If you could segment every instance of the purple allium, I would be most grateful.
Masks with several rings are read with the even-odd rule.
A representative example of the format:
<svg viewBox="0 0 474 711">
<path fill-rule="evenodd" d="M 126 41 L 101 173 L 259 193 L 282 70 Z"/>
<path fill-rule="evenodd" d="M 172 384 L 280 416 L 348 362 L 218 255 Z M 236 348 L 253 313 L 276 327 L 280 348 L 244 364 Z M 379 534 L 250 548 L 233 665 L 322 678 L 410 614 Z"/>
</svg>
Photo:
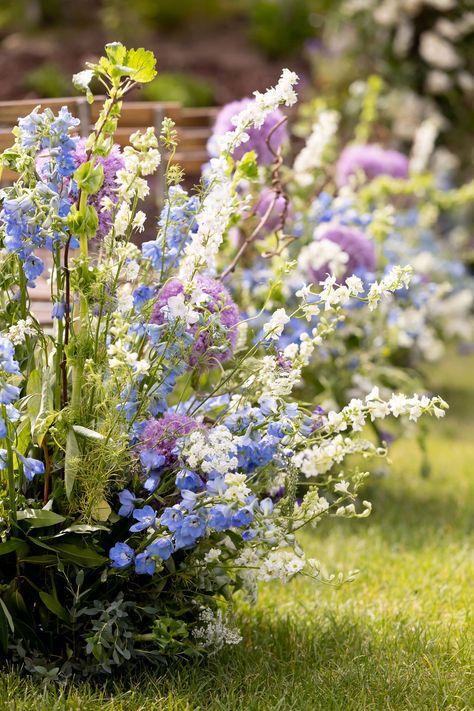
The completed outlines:
<svg viewBox="0 0 474 711">
<path fill-rule="evenodd" d="M 183 414 L 179 414 L 172 411 L 166 411 L 160 419 L 152 419 L 148 421 L 141 436 L 140 451 L 151 451 L 165 458 L 164 466 L 168 466 L 174 463 L 176 459 L 175 449 L 177 440 L 202 426 L 193 418 Z"/>
<path fill-rule="evenodd" d="M 368 272 L 373 272 L 376 266 L 376 254 L 374 242 L 366 236 L 358 229 L 341 225 L 328 225 L 318 232 L 318 241 L 326 240 L 334 243 L 338 245 L 342 251 L 348 255 L 348 260 L 345 265 L 345 273 L 341 275 L 340 280 L 343 281 L 355 273 Z M 310 266 L 308 266 L 315 283 L 325 279 L 330 269 L 327 263 L 315 269 Z"/>
<path fill-rule="evenodd" d="M 107 157 L 99 157 L 95 160 L 104 167 L 104 180 L 101 188 L 96 194 L 89 197 L 89 203 L 94 206 L 97 212 L 99 223 L 97 234 L 97 238 L 103 238 L 108 232 L 111 226 L 111 212 L 102 210 L 101 205 L 101 201 L 106 197 L 111 199 L 114 204 L 117 202 L 117 189 L 116 178 L 117 172 L 124 167 L 124 160 L 118 145 L 114 145 Z M 83 164 L 87 159 L 87 154 L 85 146 L 85 140 L 81 139 L 77 142 L 73 155 L 76 168 Z"/>
<path fill-rule="evenodd" d="M 272 128 L 282 120 L 284 116 L 280 110 L 276 110 L 269 113 L 261 127 L 257 128 L 253 127 L 246 131 L 250 139 L 236 148 L 233 153 L 234 160 L 239 160 L 249 151 L 255 150 L 258 163 L 262 165 L 270 165 L 275 158 L 265 142 Z M 256 100 L 247 97 L 240 100 L 229 103 L 222 108 L 217 116 L 208 148 L 212 154 L 213 137 L 221 136 L 235 129 L 232 119 Z M 285 122 L 272 133 L 270 140 L 271 146 L 275 152 L 287 140 L 288 136 Z"/>
<path fill-rule="evenodd" d="M 280 225 L 284 216 L 286 201 L 284 197 L 280 195 L 275 201 L 272 209 L 262 229 L 264 231 L 271 232 L 278 228 Z M 274 199 L 275 193 L 271 188 L 265 188 L 262 192 L 256 206 L 255 211 L 256 215 L 261 219 L 264 217 L 271 204 Z M 288 207 L 286 209 L 288 215 L 290 211 Z"/>
<path fill-rule="evenodd" d="M 237 324 L 239 320 L 239 310 L 227 290 L 219 281 L 203 275 L 197 275 L 195 282 L 196 287 L 207 298 L 193 306 L 193 310 L 203 317 L 199 322 L 188 326 L 186 331 L 195 337 L 189 362 L 192 367 L 198 365 L 202 366 L 216 360 L 222 363 L 230 359 L 237 341 Z M 166 323 L 166 308 L 169 298 L 184 293 L 184 284 L 176 278 L 169 281 L 161 291 L 153 307 L 150 321 L 154 324 L 161 325 Z M 222 346 L 224 341 L 219 335 L 217 325 L 224 330 L 226 347 L 221 348 L 218 352 L 209 352 L 217 346 Z M 219 315 L 217 320 L 214 315 Z"/>
<path fill-rule="evenodd" d="M 385 149 L 375 144 L 368 144 L 364 145 L 354 145 L 346 147 L 342 152 L 336 166 L 336 181 L 339 187 L 346 185 L 349 181 L 350 177 L 360 171 L 364 173 L 368 181 L 369 181 L 380 175 L 387 175 L 394 178 L 407 179 L 409 172 L 409 162 L 407 157 L 398 151 Z"/>
</svg>

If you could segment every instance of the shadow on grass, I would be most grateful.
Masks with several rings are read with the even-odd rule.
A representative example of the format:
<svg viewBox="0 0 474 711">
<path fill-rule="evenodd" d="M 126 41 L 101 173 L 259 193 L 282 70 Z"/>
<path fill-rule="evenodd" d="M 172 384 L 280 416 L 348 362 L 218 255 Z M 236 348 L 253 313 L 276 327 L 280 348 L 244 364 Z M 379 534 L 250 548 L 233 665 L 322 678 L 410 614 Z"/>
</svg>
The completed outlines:
<svg viewBox="0 0 474 711">
<path fill-rule="evenodd" d="M 333 711 L 424 709 L 467 709 L 474 700 L 466 683 L 470 661 L 467 648 L 454 649 L 451 640 L 440 638 L 410 621 L 392 619 L 358 618 L 348 614 L 332 615 L 327 613 L 299 614 L 296 610 L 286 617 L 275 618 L 270 611 L 260 611 L 243 620 L 244 639 L 240 647 L 230 648 L 200 664 L 191 663 L 174 665 L 165 672 L 149 669 L 100 684 L 75 684 L 61 693 L 61 703 L 53 686 L 45 693 L 29 681 L 29 706 L 18 703 L 13 707 L 19 711 L 33 707 L 36 711 L 63 709 L 118 711 L 158 710 L 227 711 Z M 15 691 L 8 674 L 0 683 L 4 695 Z"/>
<path fill-rule="evenodd" d="M 373 506 L 372 513 L 366 523 L 375 534 L 390 544 L 409 549 L 417 550 L 443 541 L 450 542 L 462 542 L 468 537 L 474 535 L 474 519 L 472 515 L 474 504 L 474 497 L 464 498 L 444 491 L 433 492 L 431 481 L 421 480 L 407 489 L 406 484 L 396 488 L 393 483 L 394 473 L 391 481 L 381 481 L 369 484 L 364 489 L 360 498 L 370 500 Z M 326 518 L 318 527 L 317 536 L 322 540 L 332 537 L 334 530 L 334 521 Z M 356 520 L 343 520 L 338 524 L 345 527 L 348 533 L 359 536 L 365 532 L 361 530 L 361 522 Z"/>
</svg>

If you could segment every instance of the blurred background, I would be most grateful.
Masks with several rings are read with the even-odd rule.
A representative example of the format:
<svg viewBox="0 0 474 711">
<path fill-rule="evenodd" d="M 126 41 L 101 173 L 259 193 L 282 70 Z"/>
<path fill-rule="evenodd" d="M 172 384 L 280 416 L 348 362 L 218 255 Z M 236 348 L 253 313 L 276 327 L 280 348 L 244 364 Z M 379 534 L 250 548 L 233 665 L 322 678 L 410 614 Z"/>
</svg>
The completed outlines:
<svg viewBox="0 0 474 711">
<path fill-rule="evenodd" d="M 420 122 L 430 115 L 439 123 L 439 142 L 447 148 L 464 173 L 470 172 L 473 161 L 472 132 L 474 125 L 474 0 L 132 0 L 0 0 L 0 100 L 38 97 L 49 98 L 75 94 L 70 77 L 86 60 L 99 57 L 105 41 L 117 40 L 156 51 L 160 76 L 133 98 L 153 101 L 166 100 L 193 107 L 219 105 L 272 85 L 277 78 L 282 65 L 289 66 L 301 75 L 300 91 L 307 100 L 324 94 L 325 100 L 338 105 L 357 95 L 358 84 L 375 72 L 386 82 L 385 110 L 390 119 L 390 130 L 400 142 L 409 141 Z"/>
</svg>

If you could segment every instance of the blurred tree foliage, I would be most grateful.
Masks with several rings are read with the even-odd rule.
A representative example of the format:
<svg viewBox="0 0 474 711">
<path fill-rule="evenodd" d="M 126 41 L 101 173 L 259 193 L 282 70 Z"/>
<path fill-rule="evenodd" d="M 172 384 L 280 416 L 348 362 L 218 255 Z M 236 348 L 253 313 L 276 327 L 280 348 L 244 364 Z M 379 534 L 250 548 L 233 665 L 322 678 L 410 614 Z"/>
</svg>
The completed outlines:
<svg viewBox="0 0 474 711">
<path fill-rule="evenodd" d="M 215 102 L 215 89 L 212 82 L 195 77 L 189 74 L 177 72 L 160 72 L 158 78 L 143 87 L 141 91 L 141 98 L 151 101 L 175 101 L 186 107 L 204 107 L 213 105 Z"/>
</svg>

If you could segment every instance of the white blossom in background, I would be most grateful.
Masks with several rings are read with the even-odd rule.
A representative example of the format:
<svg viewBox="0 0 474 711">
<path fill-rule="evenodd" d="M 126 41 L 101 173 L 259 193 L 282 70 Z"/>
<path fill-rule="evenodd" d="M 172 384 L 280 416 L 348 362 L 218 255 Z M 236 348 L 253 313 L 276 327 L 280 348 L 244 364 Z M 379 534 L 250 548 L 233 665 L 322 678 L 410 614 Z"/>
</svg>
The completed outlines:
<svg viewBox="0 0 474 711">
<path fill-rule="evenodd" d="M 441 128 L 441 119 L 437 116 L 433 116 L 428 118 L 420 125 L 415 134 L 410 161 L 410 171 L 413 173 L 420 173 L 426 169 L 434 148 L 435 142 Z"/>
<path fill-rule="evenodd" d="M 297 156 L 294 163 L 294 168 L 295 180 L 302 186 L 309 186 L 312 182 L 313 178 L 312 173 L 323 166 L 325 153 L 332 140 L 336 133 L 339 122 L 339 115 L 336 111 L 330 110 L 324 110 L 320 112 L 312 126 L 311 132 L 304 147 Z"/>
</svg>

